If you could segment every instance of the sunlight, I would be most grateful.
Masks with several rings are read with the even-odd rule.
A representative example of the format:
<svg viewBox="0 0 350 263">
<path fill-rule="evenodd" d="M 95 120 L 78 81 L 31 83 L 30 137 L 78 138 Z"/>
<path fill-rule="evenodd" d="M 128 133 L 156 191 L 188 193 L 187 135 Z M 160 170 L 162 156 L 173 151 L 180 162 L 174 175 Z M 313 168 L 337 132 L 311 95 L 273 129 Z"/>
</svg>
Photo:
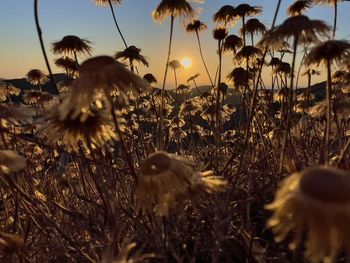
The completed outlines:
<svg viewBox="0 0 350 263">
<path fill-rule="evenodd" d="M 192 60 L 190 59 L 191 58 L 185 57 L 181 60 L 181 64 L 185 67 L 183 68 L 189 68 L 192 64 Z"/>
</svg>

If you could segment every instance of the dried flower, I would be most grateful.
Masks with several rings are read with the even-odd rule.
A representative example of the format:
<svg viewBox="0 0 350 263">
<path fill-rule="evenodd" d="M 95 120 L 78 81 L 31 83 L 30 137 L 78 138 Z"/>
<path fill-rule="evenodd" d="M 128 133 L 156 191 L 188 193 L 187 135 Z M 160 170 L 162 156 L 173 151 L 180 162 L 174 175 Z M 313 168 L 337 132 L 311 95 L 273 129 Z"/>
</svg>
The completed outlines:
<svg viewBox="0 0 350 263">
<path fill-rule="evenodd" d="M 30 69 L 26 75 L 26 78 L 29 83 L 35 86 L 45 84 L 48 80 L 48 79 L 44 73 L 41 70 L 37 69 Z"/>
<path fill-rule="evenodd" d="M 109 2 L 112 4 L 119 4 L 123 1 L 121 0 L 95 0 L 95 4 L 97 5 L 101 5 L 104 6 L 109 4 Z"/>
<path fill-rule="evenodd" d="M 213 21 L 216 23 L 223 23 L 226 25 L 233 24 L 235 23 L 237 19 L 237 15 L 233 6 L 229 5 L 223 5 L 213 16 Z"/>
<path fill-rule="evenodd" d="M 213 30 L 213 38 L 217 40 L 223 40 L 227 37 L 228 33 L 227 29 L 224 27 L 217 27 L 217 28 Z"/>
<path fill-rule="evenodd" d="M 186 158 L 165 152 L 160 151 L 152 154 L 140 164 L 140 168 L 141 176 L 139 180 L 138 191 L 138 205 L 139 209 L 145 212 L 153 211 L 160 216 L 167 216 L 170 210 L 175 204 L 180 202 L 189 198 L 192 200 L 196 197 L 203 195 L 205 193 L 211 193 L 219 190 L 227 183 L 215 175 L 210 171 L 202 173 L 196 171 L 193 162 Z"/>
<path fill-rule="evenodd" d="M 170 16 L 175 17 L 188 16 L 192 17 L 194 13 L 193 9 L 189 3 L 185 0 L 162 0 L 161 2 L 153 13 L 152 13 L 154 20 L 162 22 L 166 17 Z"/>
<path fill-rule="evenodd" d="M 86 54 L 90 55 L 92 50 L 92 47 L 90 46 L 91 42 L 85 39 L 82 39 L 74 35 L 68 35 L 64 37 L 59 41 L 55 42 L 52 44 L 53 46 L 52 50 L 54 54 L 63 54 L 72 55 L 76 56 L 77 53 L 82 54 Z"/>
<path fill-rule="evenodd" d="M 188 24 L 186 27 L 186 32 L 197 32 L 197 33 L 201 31 L 203 31 L 207 29 L 207 25 L 204 23 L 198 20 L 194 20 L 193 22 Z"/>
<path fill-rule="evenodd" d="M 293 3 L 293 4 L 288 7 L 287 14 L 288 16 L 292 16 L 301 15 L 312 6 L 312 1 L 310 0 L 298 0 Z"/>
<path fill-rule="evenodd" d="M 142 79 L 138 76 L 130 71 L 122 64 L 116 61 L 112 57 L 106 56 L 97 56 L 84 61 L 79 68 L 79 78 L 75 80 L 72 85 L 68 99 L 60 106 L 62 117 L 62 119 L 69 115 L 74 119 L 81 114 L 82 110 L 88 109 L 93 101 L 95 95 L 101 93 L 109 96 L 116 87 L 118 88 L 122 96 L 127 97 L 127 93 L 130 92 L 139 93 L 139 89 L 145 89 L 149 86 L 148 82 Z"/>
<path fill-rule="evenodd" d="M 141 51 L 142 50 L 134 46 L 129 46 L 123 51 L 118 52 L 115 54 L 115 58 L 118 59 L 119 59 L 124 62 L 127 61 L 131 63 L 133 66 L 133 62 L 135 61 L 141 63 L 146 66 L 148 67 L 149 65 L 148 61 L 146 59 L 143 55 L 140 54 Z"/>
<path fill-rule="evenodd" d="M 291 249 L 297 248 L 303 240 L 305 226 L 307 229 L 306 247 L 305 255 L 312 263 L 321 262 L 335 262 L 336 256 L 343 248 L 346 252 L 350 252 L 350 244 L 348 240 L 350 232 L 349 224 L 350 216 L 350 176 L 349 172 L 333 168 L 317 167 L 313 168 L 308 168 L 299 172 L 294 173 L 283 181 L 277 193 L 274 201 L 265 208 L 274 212 L 267 225 L 275 232 L 277 242 L 284 240 L 293 229 L 294 238 L 290 244 Z"/>
<path fill-rule="evenodd" d="M 39 133 L 47 137 L 47 139 L 53 143 L 55 143 L 59 140 L 63 142 L 66 146 L 67 150 L 76 152 L 81 144 L 86 150 L 94 149 L 98 147 L 103 147 L 114 140 L 118 139 L 114 132 L 112 123 L 105 111 L 101 110 L 94 110 L 90 109 L 80 113 L 76 118 L 71 118 L 69 115 L 63 119 L 60 110 L 52 110 L 48 115 L 44 124 Z M 61 105 L 65 105 L 64 101 Z"/>
<path fill-rule="evenodd" d="M 237 49 L 241 48 L 243 45 L 243 39 L 236 35 L 230 35 L 226 37 L 224 42 L 223 45 L 223 50 L 226 51 L 233 51 L 234 54 L 236 54 Z"/>
<path fill-rule="evenodd" d="M 143 78 L 144 79 L 150 83 L 150 84 L 157 83 L 157 80 L 153 74 L 149 73 L 148 73 L 144 75 Z"/>
<path fill-rule="evenodd" d="M 53 96 L 52 95 L 48 93 L 35 90 L 29 90 L 24 93 L 23 98 L 24 103 L 33 105 L 34 104 L 40 104 L 48 102 L 52 100 L 53 98 Z"/>
<path fill-rule="evenodd" d="M 305 59 L 305 64 L 308 66 L 312 64 L 316 64 L 318 65 L 323 62 L 327 66 L 327 62 L 333 63 L 339 66 L 345 64 L 343 63 L 347 63 L 350 56 L 350 44 L 348 41 L 340 40 L 329 40 L 324 42 L 323 42 L 316 46 L 312 48 L 308 54 Z"/>
<path fill-rule="evenodd" d="M 299 16 L 294 16 L 287 19 L 280 25 L 266 32 L 264 36 L 258 45 L 261 45 L 268 48 L 273 48 L 279 50 L 284 42 L 290 38 L 293 37 L 298 40 L 298 43 L 309 43 L 318 42 L 320 37 L 326 37 L 329 35 L 330 27 L 324 22 L 320 20 L 310 20 L 307 16 L 301 15 L 297 15 Z"/>
</svg>

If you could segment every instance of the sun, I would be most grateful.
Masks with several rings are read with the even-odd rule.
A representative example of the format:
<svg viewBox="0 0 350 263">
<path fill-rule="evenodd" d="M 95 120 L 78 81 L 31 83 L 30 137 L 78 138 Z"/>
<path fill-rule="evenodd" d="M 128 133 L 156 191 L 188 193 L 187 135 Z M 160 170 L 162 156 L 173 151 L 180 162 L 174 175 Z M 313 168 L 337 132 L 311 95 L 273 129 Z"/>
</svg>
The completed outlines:
<svg viewBox="0 0 350 263">
<path fill-rule="evenodd" d="M 190 59 L 191 58 L 185 57 L 181 60 L 181 64 L 185 67 L 183 68 L 189 68 L 192 64 L 192 60 Z"/>
</svg>

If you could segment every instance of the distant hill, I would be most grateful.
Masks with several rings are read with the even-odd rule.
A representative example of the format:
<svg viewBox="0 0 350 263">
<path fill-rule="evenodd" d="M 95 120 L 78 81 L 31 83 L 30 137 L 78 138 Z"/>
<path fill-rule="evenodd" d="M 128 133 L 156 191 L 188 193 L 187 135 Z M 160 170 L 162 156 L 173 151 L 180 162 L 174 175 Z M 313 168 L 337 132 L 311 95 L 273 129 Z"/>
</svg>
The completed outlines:
<svg viewBox="0 0 350 263">
<path fill-rule="evenodd" d="M 5 79 L 3 80 L 9 83 L 22 90 L 26 90 L 35 89 L 35 87 L 33 87 L 30 83 L 29 84 L 25 78 L 20 78 L 22 79 Z M 49 80 L 46 84 L 42 85 L 42 91 L 53 93 L 53 87 L 51 82 Z M 67 77 L 65 74 L 61 73 L 59 74 L 54 74 L 54 78 L 56 82 L 58 82 L 67 79 Z"/>
<path fill-rule="evenodd" d="M 191 92 L 184 96 L 178 93 L 178 100 L 180 103 L 187 99 L 195 97 L 199 95 L 204 92 L 210 92 L 212 87 L 209 85 L 205 85 L 203 86 L 199 86 L 198 89 L 192 88 Z M 326 90 L 327 82 L 321 82 L 315 84 L 310 87 L 310 92 L 314 94 L 317 100 L 320 100 L 324 98 L 326 94 Z M 25 78 L 19 79 L 3 79 L 7 82 L 22 90 L 29 90 L 35 88 L 31 84 L 27 82 Z M 232 89 L 229 89 L 229 95 L 225 101 L 226 103 L 231 104 L 237 106 L 240 104 L 240 95 Z M 53 94 L 53 89 L 52 85 L 50 81 L 42 86 L 42 90 Z M 54 78 L 56 82 L 58 82 L 67 79 L 66 75 L 62 73 L 54 74 Z M 174 98 L 175 96 L 175 90 L 168 90 Z M 297 92 L 303 92 L 306 88 L 299 88 Z"/>
<path fill-rule="evenodd" d="M 178 94 L 178 99 L 179 103 L 183 102 L 186 99 L 192 98 L 198 96 L 203 93 L 206 92 L 210 92 L 213 86 L 207 85 L 203 86 L 199 86 L 197 90 L 197 88 L 192 88 L 189 94 L 184 95 Z M 224 102 L 236 106 L 240 104 L 240 96 L 237 92 L 232 89 L 229 89 L 229 95 Z M 175 96 L 175 90 L 173 89 L 168 91 L 170 92 L 170 93 L 174 98 Z"/>
<path fill-rule="evenodd" d="M 310 87 L 310 92 L 314 94 L 317 100 L 321 100 L 321 99 L 325 98 L 326 94 L 327 82 L 325 81 L 323 82 L 322 82 L 315 84 Z"/>
</svg>

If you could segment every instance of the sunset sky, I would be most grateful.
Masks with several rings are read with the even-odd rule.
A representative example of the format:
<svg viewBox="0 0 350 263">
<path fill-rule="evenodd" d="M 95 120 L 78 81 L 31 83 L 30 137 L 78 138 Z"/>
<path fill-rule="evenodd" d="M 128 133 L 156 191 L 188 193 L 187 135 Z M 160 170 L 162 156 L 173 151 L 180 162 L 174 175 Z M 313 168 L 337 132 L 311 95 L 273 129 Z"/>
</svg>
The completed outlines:
<svg viewBox="0 0 350 263">
<path fill-rule="evenodd" d="M 48 0 L 39 2 L 40 21 L 47 52 L 55 73 L 62 72 L 54 66 L 53 59 L 58 57 L 51 53 L 51 43 L 59 40 L 66 35 L 75 35 L 92 41 L 93 51 L 92 55 L 112 55 L 116 52 L 124 49 L 123 43 L 116 31 L 109 8 L 96 6 L 92 0 Z M 34 23 L 33 6 L 33 0 L 1 0 L 0 5 L 0 77 L 7 79 L 24 77 L 27 71 L 34 68 L 38 68 L 47 72 L 41 52 Z M 115 6 L 115 10 L 119 24 L 128 44 L 137 46 L 142 49 L 142 54 L 147 57 L 150 63 L 150 68 L 139 66 L 140 75 L 150 72 L 154 74 L 160 84 L 164 72 L 169 36 L 169 18 L 161 25 L 153 21 L 151 14 L 161 0 L 124 0 L 121 5 Z M 176 19 L 174 34 L 173 48 L 171 59 L 182 60 L 185 56 L 192 60 L 191 66 L 179 72 L 179 83 L 186 83 L 187 78 L 196 73 L 202 74 L 198 79 L 200 85 L 209 84 L 200 59 L 195 35 L 186 33 L 184 29 L 184 22 Z M 214 75 L 218 60 L 216 54 L 217 43 L 212 37 L 212 31 L 215 26 L 212 22 L 212 16 L 222 5 L 229 4 L 236 6 L 244 2 L 229 0 L 208 0 L 203 4 L 192 3 L 194 7 L 203 11 L 199 15 L 200 20 L 207 23 L 209 29 L 201 35 L 205 57 L 212 75 Z M 350 3 L 339 3 L 339 13 L 337 39 L 349 39 L 348 15 L 350 11 Z M 263 7 L 263 14 L 257 17 L 261 21 L 269 27 L 271 23 L 277 0 L 254 0 L 245 2 L 252 5 L 258 5 Z M 330 26 L 333 22 L 333 9 L 328 6 L 325 7 L 314 7 L 308 14 L 311 18 L 326 20 Z M 223 73 L 224 77 L 233 69 L 232 55 L 227 54 L 224 60 Z M 277 24 L 281 23 L 286 17 L 286 8 L 294 1 L 284 0 L 282 5 Z M 229 33 L 236 33 L 242 24 L 238 22 L 236 26 L 230 29 Z M 173 85 L 173 74 L 168 74 L 168 88 Z M 269 73 L 265 71 L 264 78 L 268 84 Z M 81 56 L 80 61 L 86 59 Z M 300 82 L 305 84 L 305 79 Z"/>
</svg>

